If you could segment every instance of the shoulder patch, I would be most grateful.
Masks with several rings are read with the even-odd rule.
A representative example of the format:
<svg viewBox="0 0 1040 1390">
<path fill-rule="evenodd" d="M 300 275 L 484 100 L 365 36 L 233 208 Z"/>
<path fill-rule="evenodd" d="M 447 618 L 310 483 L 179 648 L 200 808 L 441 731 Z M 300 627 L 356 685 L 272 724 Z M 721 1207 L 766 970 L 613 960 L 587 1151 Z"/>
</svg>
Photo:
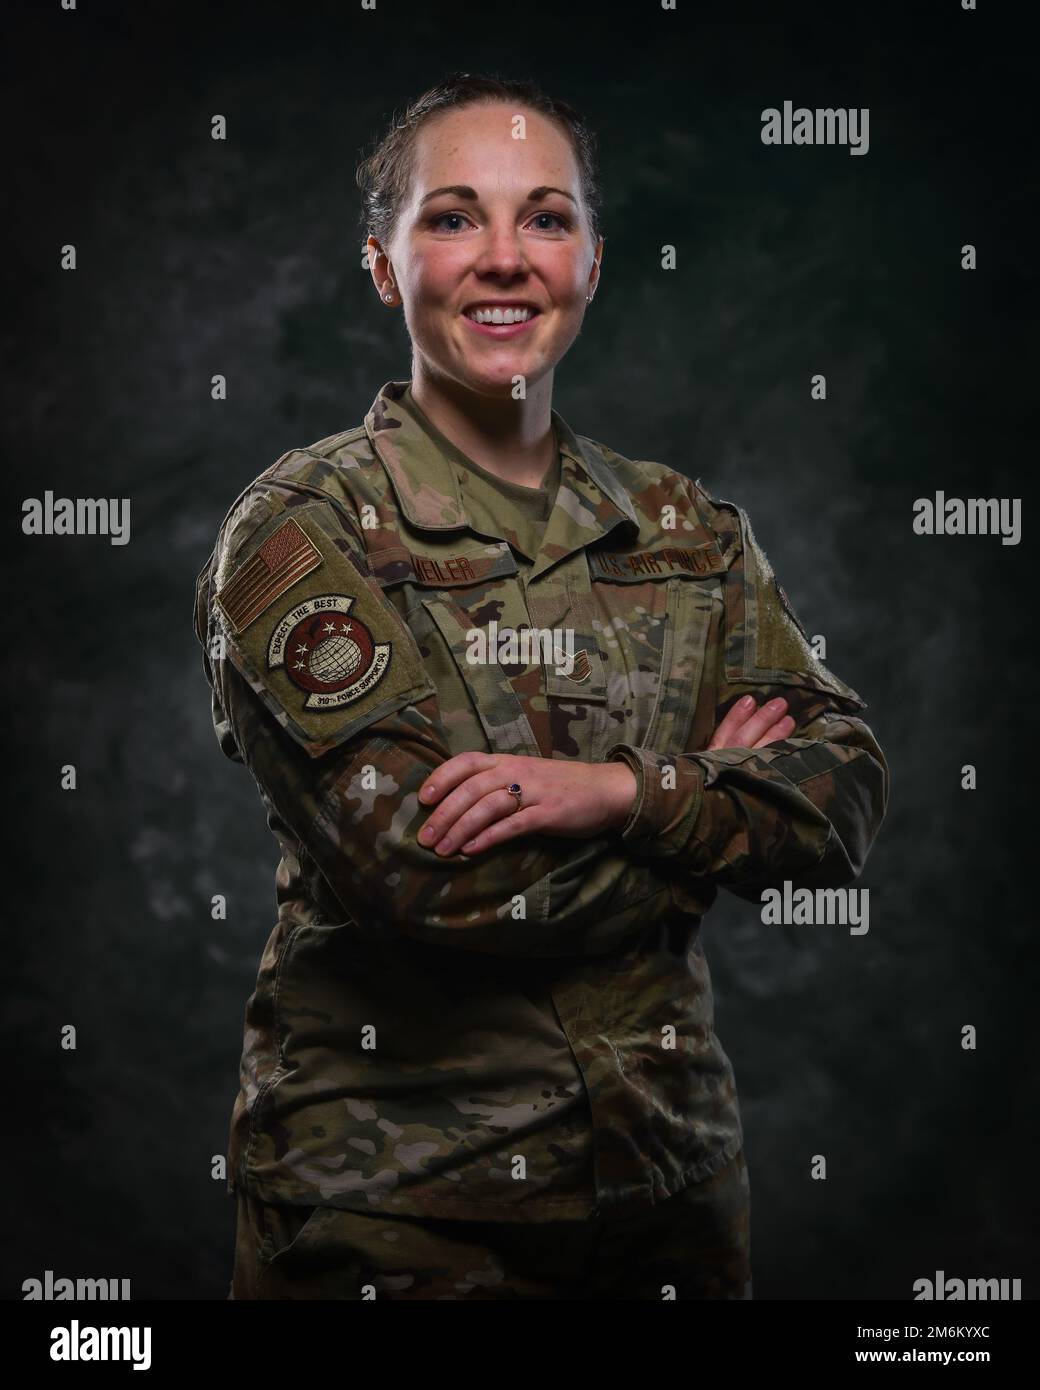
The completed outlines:
<svg viewBox="0 0 1040 1390">
<path fill-rule="evenodd" d="M 289 679 L 305 694 L 304 709 L 338 709 L 354 702 L 370 692 L 387 672 L 391 660 L 392 642 L 375 642 L 370 629 L 351 611 L 355 604 L 355 596 L 346 594 L 322 594 L 302 601 L 285 613 L 271 635 L 265 657 L 268 671 L 284 670 Z"/>
<path fill-rule="evenodd" d="M 281 516 L 266 535 L 262 531 L 228 583 L 217 594 L 212 605 L 224 635 L 227 656 L 281 726 L 312 756 L 318 756 L 395 710 L 435 692 L 411 632 L 375 578 L 368 573 L 365 557 L 329 502 L 315 502 L 292 508 L 292 517 Z"/>
<path fill-rule="evenodd" d="M 321 553 L 298 523 L 291 517 L 280 524 L 249 559 L 239 565 L 234 574 L 216 593 L 215 602 L 220 605 L 233 633 L 242 633 L 294 584 L 323 563 Z"/>
</svg>

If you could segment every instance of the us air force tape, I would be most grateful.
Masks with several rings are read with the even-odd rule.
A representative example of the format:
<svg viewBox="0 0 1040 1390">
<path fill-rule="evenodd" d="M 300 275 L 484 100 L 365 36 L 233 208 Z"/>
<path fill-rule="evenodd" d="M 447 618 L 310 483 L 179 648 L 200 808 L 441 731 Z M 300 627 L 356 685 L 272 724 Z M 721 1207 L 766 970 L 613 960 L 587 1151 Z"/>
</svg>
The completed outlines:
<svg viewBox="0 0 1040 1390">
<path fill-rule="evenodd" d="M 358 540 L 347 533 L 332 505 L 320 502 L 296 508 L 288 518 L 283 511 L 251 536 L 229 579 L 215 595 L 214 606 L 221 617 L 231 661 L 279 722 L 313 757 L 319 755 L 394 710 L 434 692 L 412 634 L 375 579 L 363 572 L 364 560 L 354 559 Z"/>
</svg>

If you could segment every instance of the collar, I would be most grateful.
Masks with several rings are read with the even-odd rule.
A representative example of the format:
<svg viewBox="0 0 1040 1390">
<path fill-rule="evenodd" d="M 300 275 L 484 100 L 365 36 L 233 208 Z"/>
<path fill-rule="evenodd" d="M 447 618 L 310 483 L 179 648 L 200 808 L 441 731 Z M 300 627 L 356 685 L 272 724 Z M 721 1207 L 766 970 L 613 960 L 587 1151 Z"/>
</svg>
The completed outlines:
<svg viewBox="0 0 1040 1390">
<path fill-rule="evenodd" d="M 365 418 L 365 429 L 388 474 L 404 517 L 416 528 L 437 531 L 472 527 L 452 464 L 466 466 L 469 459 L 432 424 L 412 399 L 410 381 L 390 381 L 382 387 Z M 549 526 L 563 513 L 580 522 L 581 539 L 571 549 L 591 543 L 627 520 L 637 531 L 639 524 L 629 494 L 595 442 L 577 436 L 554 409 L 550 413 L 561 455 L 560 489 Z M 576 496 L 565 498 L 565 488 Z"/>
</svg>

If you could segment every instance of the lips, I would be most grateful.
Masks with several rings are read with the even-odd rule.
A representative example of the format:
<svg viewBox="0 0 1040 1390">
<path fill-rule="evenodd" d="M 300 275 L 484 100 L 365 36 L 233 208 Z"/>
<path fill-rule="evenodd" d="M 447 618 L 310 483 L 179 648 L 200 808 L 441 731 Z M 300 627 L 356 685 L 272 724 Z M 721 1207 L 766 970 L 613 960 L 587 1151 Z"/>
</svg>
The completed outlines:
<svg viewBox="0 0 1040 1390">
<path fill-rule="evenodd" d="M 463 311 L 463 316 L 472 322 L 476 322 L 487 326 L 511 326 L 518 322 L 528 322 L 539 314 L 537 307 L 527 302 L 511 301 L 486 301 L 471 305 Z"/>
<path fill-rule="evenodd" d="M 533 313 L 525 320 L 512 323 L 503 323 L 499 324 L 476 321 L 464 312 L 461 316 L 466 324 L 475 332 L 494 339 L 509 339 L 528 332 L 541 314 Z"/>
<path fill-rule="evenodd" d="M 537 305 L 528 301 L 491 301 L 475 301 L 465 306 L 462 312 L 467 315 L 479 309 L 493 310 L 498 309 L 504 310 L 509 309 L 527 309 L 533 314 L 540 312 Z"/>
<path fill-rule="evenodd" d="M 463 310 L 461 316 L 471 328 L 489 338 L 501 340 L 515 337 L 529 330 L 541 313 L 537 306 L 528 301 L 492 301 L 475 301 Z M 477 311 L 492 313 L 496 310 L 503 314 L 508 310 L 526 310 L 527 317 L 518 321 L 496 323 L 488 320 L 480 321 L 470 315 Z"/>
</svg>

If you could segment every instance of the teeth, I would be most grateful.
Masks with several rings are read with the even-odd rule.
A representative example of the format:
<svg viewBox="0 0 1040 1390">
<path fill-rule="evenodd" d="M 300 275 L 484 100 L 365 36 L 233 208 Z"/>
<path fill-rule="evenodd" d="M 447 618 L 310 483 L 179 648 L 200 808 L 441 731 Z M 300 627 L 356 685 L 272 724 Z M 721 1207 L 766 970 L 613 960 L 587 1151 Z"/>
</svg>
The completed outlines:
<svg viewBox="0 0 1040 1390">
<path fill-rule="evenodd" d="M 527 308 L 504 308 L 477 308 L 467 312 L 467 316 L 479 323 L 500 324 L 510 324 L 527 321 L 532 315 L 532 311 Z"/>
</svg>

